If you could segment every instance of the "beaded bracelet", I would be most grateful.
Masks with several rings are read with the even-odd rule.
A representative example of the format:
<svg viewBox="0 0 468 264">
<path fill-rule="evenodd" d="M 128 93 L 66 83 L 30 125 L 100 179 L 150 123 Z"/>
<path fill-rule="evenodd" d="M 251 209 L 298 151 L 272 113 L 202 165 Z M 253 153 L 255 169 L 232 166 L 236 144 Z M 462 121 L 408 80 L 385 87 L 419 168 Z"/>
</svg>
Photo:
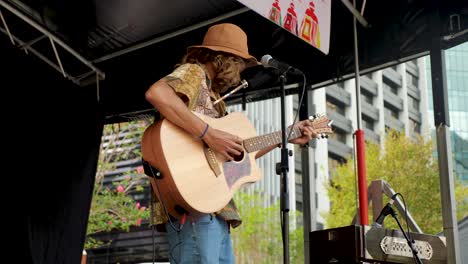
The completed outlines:
<svg viewBox="0 0 468 264">
<path fill-rule="evenodd" d="M 203 138 L 206 134 L 208 130 L 209 126 L 207 122 L 205 129 L 202 134 L 199 138 L 202 139 L 203 139 Z"/>
</svg>

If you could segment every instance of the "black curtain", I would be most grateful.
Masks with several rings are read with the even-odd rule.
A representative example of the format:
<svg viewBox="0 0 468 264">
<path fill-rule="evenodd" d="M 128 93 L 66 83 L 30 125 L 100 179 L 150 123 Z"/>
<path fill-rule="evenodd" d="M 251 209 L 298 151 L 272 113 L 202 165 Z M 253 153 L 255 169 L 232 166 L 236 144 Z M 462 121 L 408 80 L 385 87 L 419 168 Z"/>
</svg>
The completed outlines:
<svg viewBox="0 0 468 264">
<path fill-rule="evenodd" d="M 18 213 L 21 217 L 10 217 L 11 225 L 15 230 L 15 237 L 19 239 L 19 244 L 14 244 L 21 250 L 21 254 L 15 254 L 15 263 L 80 263 L 86 230 L 103 125 L 103 120 L 97 100 L 95 86 L 80 87 L 67 80 L 58 72 L 32 55 L 28 55 L 16 48 L 4 36 L 0 38 L 0 60 L 1 72 L 0 79 L 3 96 L 2 110 L 4 126 L 3 151 L 7 159 L 5 169 L 8 173 L 4 176 L 11 182 L 7 185 L 11 192 L 8 203 L 14 205 L 9 213 L 13 214 Z"/>
</svg>

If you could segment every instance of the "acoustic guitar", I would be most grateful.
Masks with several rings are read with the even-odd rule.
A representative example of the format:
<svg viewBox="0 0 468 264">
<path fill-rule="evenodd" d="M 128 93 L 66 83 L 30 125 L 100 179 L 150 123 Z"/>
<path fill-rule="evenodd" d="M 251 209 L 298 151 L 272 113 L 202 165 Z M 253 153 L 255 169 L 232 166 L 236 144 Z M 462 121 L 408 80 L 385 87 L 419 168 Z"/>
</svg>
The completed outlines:
<svg viewBox="0 0 468 264">
<path fill-rule="evenodd" d="M 175 217 L 179 217 L 184 214 L 196 217 L 202 214 L 216 212 L 226 206 L 240 187 L 247 183 L 253 183 L 261 179 L 261 172 L 255 161 L 255 156 L 258 151 L 265 148 L 282 142 L 281 131 L 258 136 L 253 125 L 243 113 L 235 112 L 220 118 L 213 118 L 195 113 L 212 128 L 222 130 L 238 136 L 242 138 L 245 151 L 233 161 L 228 161 L 220 154 L 213 151 L 197 137 L 189 134 L 184 130 L 165 119 L 159 120 L 146 128 L 142 137 L 142 159 L 160 172 L 150 178 L 153 189 L 160 200 L 166 206 L 168 213 Z M 310 119 L 316 132 L 322 136 L 332 133 L 331 120 L 324 116 L 320 116 Z M 290 140 L 301 136 L 300 128 L 294 127 L 291 133 Z M 291 128 L 287 129 L 288 136 Z"/>
</svg>

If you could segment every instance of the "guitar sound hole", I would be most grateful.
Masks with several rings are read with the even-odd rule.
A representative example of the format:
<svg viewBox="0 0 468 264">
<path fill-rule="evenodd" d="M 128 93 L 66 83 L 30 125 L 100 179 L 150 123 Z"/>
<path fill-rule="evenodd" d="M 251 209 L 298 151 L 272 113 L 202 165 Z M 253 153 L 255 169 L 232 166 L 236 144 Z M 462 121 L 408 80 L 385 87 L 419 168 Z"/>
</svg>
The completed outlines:
<svg viewBox="0 0 468 264">
<path fill-rule="evenodd" d="M 244 153 L 246 152 L 241 152 L 241 154 L 239 155 L 234 155 L 233 158 L 234 156 L 234 161 L 239 162 L 243 160 L 244 156 Z"/>
</svg>

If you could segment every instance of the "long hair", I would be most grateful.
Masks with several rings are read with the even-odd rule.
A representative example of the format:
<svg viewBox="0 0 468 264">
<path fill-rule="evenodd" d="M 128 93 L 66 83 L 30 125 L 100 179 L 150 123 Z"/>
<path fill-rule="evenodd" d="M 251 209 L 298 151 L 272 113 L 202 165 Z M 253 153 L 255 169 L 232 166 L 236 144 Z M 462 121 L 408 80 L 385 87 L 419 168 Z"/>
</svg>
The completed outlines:
<svg viewBox="0 0 468 264">
<path fill-rule="evenodd" d="M 210 62 L 214 65 L 215 76 L 212 82 L 212 90 L 217 93 L 221 93 L 225 92 L 228 88 L 232 87 L 240 82 L 240 73 L 243 68 L 245 68 L 245 62 L 242 58 L 223 52 L 213 51 L 209 49 L 201 48 L 195 48 L 190 50 L 182 59 L 181 63 L 185 63 L 206 64 Z"/>
</svg>

